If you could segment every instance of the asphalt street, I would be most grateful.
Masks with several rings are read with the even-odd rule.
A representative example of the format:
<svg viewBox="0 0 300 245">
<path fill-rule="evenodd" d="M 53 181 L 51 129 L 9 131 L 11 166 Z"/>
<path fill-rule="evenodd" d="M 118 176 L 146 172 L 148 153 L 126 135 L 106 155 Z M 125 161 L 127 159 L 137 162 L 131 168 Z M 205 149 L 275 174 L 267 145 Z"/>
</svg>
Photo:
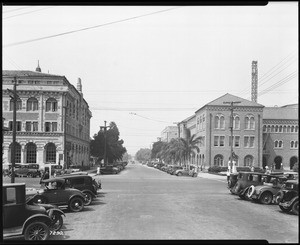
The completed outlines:
<svg viewBox="0 0 300 245">
<path fill-rule="evenodd" d="M 190 239 L 209 240 L 213 239 L 222 240 L 254 240 L 259 239 L 266 240 L 271 243 L 298 243 L 298 226 L 299 216 L 283 213 L 277 205 L 264 205 L 243 200 L 237 196 L 230 194 L 226 186 L 226 177 L 213 175 L 205 173 L 200 174 L 198 178 L 173 176 L 159 170 L 138 164 L 128 164 L 125 170 L 116 175 L 107 175 L 93 176 L 97 179 L 101 179 L 103 188 L 98 197 L 90 206 L 85 207 L 84 211 L 77 213 L 66 212 L 62 234 L 51 236 L 51 240 L 123 240 L 132 239 L 144 240 L 155 239 L 171 240 Z M 38 179 L 17 178 L 16 182 L 30 182 L 27 186 L 38 187 Z"/>
</svg>

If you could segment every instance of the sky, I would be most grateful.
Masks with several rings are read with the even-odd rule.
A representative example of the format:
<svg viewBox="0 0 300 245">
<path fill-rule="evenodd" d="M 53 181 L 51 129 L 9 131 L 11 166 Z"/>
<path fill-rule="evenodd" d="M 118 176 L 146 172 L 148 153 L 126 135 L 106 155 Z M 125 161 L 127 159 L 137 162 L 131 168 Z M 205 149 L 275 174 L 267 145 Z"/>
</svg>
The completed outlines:
<svg viewBox="0 0 300 245">
<path fill-rule="evenodd" d="M 251 69 L 252 61 L 258 61 L 258 103 L 267 106 L 281 106 L 298 102 L 298 2 L 271 2 L 265 6 L 75 6 L 2 6 L 2 70 L 35 70 L 39 61 L 42 72 L 64 76 L 76 87 L 78 78 L 81 78 L 83 95 L 92 113 L 90 133 L 92 138 L 104 123 L 114 121 L 118 127 L 128 153 L 133 156 L 140 148 L 150 148 L 167 126 L 174 126 L 179 122 L 194 114 L 197 109 L 227 93 L 251 100 Z"/>
</svg>

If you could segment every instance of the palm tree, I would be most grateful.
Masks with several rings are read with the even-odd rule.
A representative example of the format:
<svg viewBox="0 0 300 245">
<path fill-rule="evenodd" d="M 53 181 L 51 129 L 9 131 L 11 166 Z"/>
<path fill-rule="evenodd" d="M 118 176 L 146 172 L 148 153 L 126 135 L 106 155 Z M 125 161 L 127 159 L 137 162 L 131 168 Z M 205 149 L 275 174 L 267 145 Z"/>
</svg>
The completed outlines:
<svg viewBox="0 0 300 245">
<path fill-rule="evenodd" d="M 182 151 L 184 158 L 186 167 L 188 167 L 190 164 L 191 156 L 195 156 L 195 149 L 198 154 L 200 151 L 199 147 L 197 145 L 200 141 L 202 137 L 200 136 L 196 137 L 196 136 L 194 133 L 193 135 L 189 137 L 186 139 L 180 138 L 181 141 L 183 145 L 183 153 Z"/>
</svg>

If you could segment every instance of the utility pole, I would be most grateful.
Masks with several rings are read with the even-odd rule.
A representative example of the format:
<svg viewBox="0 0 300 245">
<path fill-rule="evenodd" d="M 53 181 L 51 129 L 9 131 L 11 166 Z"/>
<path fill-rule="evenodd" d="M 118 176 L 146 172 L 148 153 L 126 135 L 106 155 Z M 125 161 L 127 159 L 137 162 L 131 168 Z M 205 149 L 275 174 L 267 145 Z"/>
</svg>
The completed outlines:
<svg viewBox="0 0 300 245">
<path fill-rule="evenodd" d="M 107 128 L 111 127 L 110 126 L 106 126 L 106 121 L 104 121 L 104 126 L 100 126 L 100 130 L 104 129 L 104 163 L 105 167 L 107 163 L 107 158 L 106 153 L 107 155 L 106 150 L 107 152 L 106 147 L 107 138 L 106 140 L 107 136 Z"/>
<path fill-rule="evenodd" d="M 231 142 L 230 161 L 230 171 L 232 174 L 233 170 L 233 112 L 234 108 L 233 106 L 234 104 L 238 104 L 242 102 L 240 101 L 233 101 L 229 102 L 223 102 L 223 104 L 230 104 L 230 109 L 231 113 L 230 118 L 230 124 L 231 138 L 230 142 Z"/>
<path fill-rule="evenodd" d="M 11 160 L 12 165 L 11 170 L 11 183 L 14 183 L 15 181 L 15 164 L 16 140 L 16 112 L 17 108 L 16 103 L 17 105 L 17 100 L 18 96 L 16 92 L 17 80 L 16 75 L 14 78 L 14 82 L 13 91 L 9 89 L 6 89 L 13 94 L 9 96 L 13 99 L 13 123 L 12 127 L 13 133 L 12 137 L 13 137 L 12 143 Z"/>
</svg>

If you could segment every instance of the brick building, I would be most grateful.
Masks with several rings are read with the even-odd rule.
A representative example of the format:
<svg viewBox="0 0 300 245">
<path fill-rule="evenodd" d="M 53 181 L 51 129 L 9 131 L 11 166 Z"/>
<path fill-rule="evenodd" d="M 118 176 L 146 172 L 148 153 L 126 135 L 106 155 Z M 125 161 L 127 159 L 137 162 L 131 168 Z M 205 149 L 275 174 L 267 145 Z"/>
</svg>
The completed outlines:
<svg viewBox="0 0 300 245">
<path fill-rule="evenodd" d="M 17 80 L 17 92 L 18 98 L 17 102 L 16 129 L 16 163 L 38 163 L 42 169 L 45 163 L 50 163 L 64 165 L 67 167 L 71 164 L 79 166 L 85 166 L 89 165 L 90 151 L 90 119 L 92 115 L 87 102 L 83 99 L 81 80 L 78 78 L 77 89 L 69 82 L 65 76 L 42 73 L 39 66 L 33 71 L 4 70 L 2 74 L 2 107 L 4 122 L 4 126 L 8 127 L 8 131 L 4 132 L 3 147 L 3 157 L 9 164 L 11 160 L 12 136 L 13 108 L 13 101 L 8 90 L 13 90 L 14 76 Z"/>
</svg>

